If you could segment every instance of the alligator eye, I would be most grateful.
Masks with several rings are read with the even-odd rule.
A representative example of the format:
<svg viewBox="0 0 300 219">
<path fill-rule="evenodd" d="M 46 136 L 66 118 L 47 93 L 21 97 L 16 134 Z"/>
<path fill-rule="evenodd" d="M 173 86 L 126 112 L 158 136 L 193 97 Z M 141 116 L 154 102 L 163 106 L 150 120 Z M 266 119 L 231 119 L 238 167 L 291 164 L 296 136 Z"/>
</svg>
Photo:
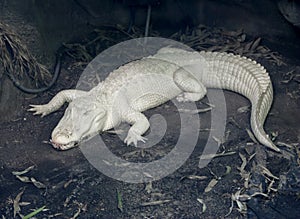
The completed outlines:
<svg viewBox="0 0 300 219">
<path fill-rule="evenodd" d="M 84 112 L 83 114 L 84 116 L 88 115 L 88 112 Z"/>
<path fill-rule="evenodd" d="M 83 114 L 84 116 L 88 115 L 91 111 L 89 110 L 85 110 L 85 112 Z"/>
</svg>

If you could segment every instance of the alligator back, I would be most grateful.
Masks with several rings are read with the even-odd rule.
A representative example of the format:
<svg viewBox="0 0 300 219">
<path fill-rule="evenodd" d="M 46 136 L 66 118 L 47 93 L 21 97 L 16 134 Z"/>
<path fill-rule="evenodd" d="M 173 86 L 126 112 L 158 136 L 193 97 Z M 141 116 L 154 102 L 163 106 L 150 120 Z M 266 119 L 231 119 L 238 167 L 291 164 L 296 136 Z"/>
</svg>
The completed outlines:
<svg viewBox="0 0 300 219">
<path fill-rule="evenodd" d="M 251 127 L 255 136 L 260 143 L 276 151 L 280 151 L 273 143 L 265 132 L 263 127 L 265 120 L 273 101 L 273 92 L 271 80 L 265 68 L 251 59 L 232 54 L 216 52 L 203 52 L 188 51 L 176 48 L 165 47 L 161 49 L 154 55 L 132 62 L 121 67 L 110 74 L 103 84 L 102 90 L 109 95 L 113 94 L 117 90 L 125 84 L 127 88 L 135 93 L 148 93 L 152 89 L 159 89 L 165 93 L 170 100 L 181 92 L 171 80 L 175 71 L 180 68 L 185 68 L 207 88 L 214 88 L 225 89 L 239 93 L 246 97 L 250 100 L 252 106 L 251 113 Z M 149 98 L 146 99 L 147 104 L 141 101 L 141 107 L 137 107 L 139 112 L 161 104 L 167 100 L 154 97 L 154 104 L 149 104 Z M 160 72 L 161 75 L 156 74 L 148 79 L 144 76 L 154 73 Z M 162 81 L 162 75 L 170 77 L 170 81 Z M 144 90 L 137 91 L 136 87 L 140 87 Z M 137 99 L 133 97 L 128 99 Z"/>
</svg>

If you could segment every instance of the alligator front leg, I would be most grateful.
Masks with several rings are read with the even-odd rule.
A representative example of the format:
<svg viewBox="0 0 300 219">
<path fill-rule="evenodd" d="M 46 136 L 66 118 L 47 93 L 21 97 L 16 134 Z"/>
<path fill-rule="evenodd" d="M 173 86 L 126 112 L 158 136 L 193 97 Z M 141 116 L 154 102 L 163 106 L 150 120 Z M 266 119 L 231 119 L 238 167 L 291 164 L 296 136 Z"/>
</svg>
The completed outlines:
<svg viewBox="0 0 300 219">
<path fill-rule="evenodd" d="M 128 134 L 124 141 L 127 145 L 134 144 L 134 146 L 137 146 L 137 142 L 140 141 L 145 142 L 147 139 L 144 137 L 141 136 L 147 131 L 150 126 L 150 124 L 147 118 L 141 113 L 136 111 L 132 111 L 128 113 L 125 116 L 124 120 L 130 124 L 132 124 L 131 128 L 129 129 Z"/>
<path fill-rule="evenodd" d="M 87 93 L 86 91 L 76 90 L 65 90 L 61 91 L 53 97 L 49 103 L 42 105 L 30 105 L 31 108 L 27 110 L 35 113 L 32 114 L 36 115 L 41 114 L 41 117 L 43 117 L 57 110 L 66 102 L 70 102 L 76 98 L 81 96 Z"/>
</svg>

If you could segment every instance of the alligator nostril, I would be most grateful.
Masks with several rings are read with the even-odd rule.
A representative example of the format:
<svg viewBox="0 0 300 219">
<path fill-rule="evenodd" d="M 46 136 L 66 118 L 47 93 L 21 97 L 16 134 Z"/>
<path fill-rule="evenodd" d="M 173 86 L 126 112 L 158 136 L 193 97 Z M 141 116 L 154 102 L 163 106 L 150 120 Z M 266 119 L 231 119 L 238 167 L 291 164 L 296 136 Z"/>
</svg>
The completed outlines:
<svg viewBox="0 0 300 219">
<path fill-rule="evenodd" d="M 66 131 L 66 136 L 69 138 L 72 134 L 72 132 L 70 131 Z"/>
</svg>

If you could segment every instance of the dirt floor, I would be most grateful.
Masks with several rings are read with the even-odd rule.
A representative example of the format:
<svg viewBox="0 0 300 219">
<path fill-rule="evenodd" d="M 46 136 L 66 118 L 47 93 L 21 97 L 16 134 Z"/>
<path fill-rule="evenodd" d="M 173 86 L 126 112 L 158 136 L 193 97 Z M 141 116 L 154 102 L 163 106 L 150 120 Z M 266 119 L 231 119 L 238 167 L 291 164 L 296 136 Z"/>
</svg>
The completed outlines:
<svg viewBox="0 0 300 219">
<path fill-rule="evenodd" d="M 300 98 L 299 86 L 300 78 L 300 59 L 298 47 L 288 48 L 281 43 L 274 43 L 274 39 L 263 39 L 270 49 L 280 53 L 285 64 L 278 66 L 263 57 L 259 59 L 269 72 L 274 86 L 274 103 L 264 127 L 283 152 L 277 153 L 253 142 L 245 129 L 250 129 L 249 122 L 250 111 L 243 112 L 241 107 L 248 106 L 249 102 L 242 96 L 225 90 L 228 114 L 226 130 L 227 136 L 217 153 L 226 153 L 214 158 L 206 168 L 198 169 L 199 157 L 208 138 L 210 123 L 210 112 L 200 113 L 201 131 L 196 148 L 185 164 L 176 171 L 163 179 L 149 183 L 134 184 L 126 183 L 109 178 L 94 168 L 86 159 L 79 148 L 66 151 L 57 151 L 47 144 L 51 133 L 63 114 L 65 107 L 44 118 L 37 117 L 26 111 L 30 104 L 39 104 L 48 102 L 59 90 L 75 87 L 81 73 L 80 69 L 70 69 L 71 60 L 64 62 L 59 81 L 50 91 L 36 96 L 30 96 L 25 100 L 17 120 L 0 124 L 0 215 L 4 218 L 13 218 L 15 213 L 19 219 L 18 214 L 26 215 L 42 206 L 46 206 L 44 210 L 37 214 L 36 218 L 225 218 L 300 218 L 300 147 L 299 143 L 300 137 Z M 153 148 L 145 149 L 126 147 L 117 136 L 109 133 L 102 134 L 102 138 L 109 143 L 112 152 L 126 160 L 148 162 L 164 156 L 173 148 L 177 140 L 179 121 L 175 106 L 170 102 L 146 112 L 147 117 L 157 113 L 162 114 L 168 123 L 167 133 L 160 143 Z M 27 173 L 17 177 L 11 172 L 24 170 L 30 166 L 34 167 Z M 32 177 L 41 183 L 22 182 L 25 177 Z M 198 108 L 205 108 L 205 103 L 209 100 L 205 98 L 197 104 Z"/>
</svg>

